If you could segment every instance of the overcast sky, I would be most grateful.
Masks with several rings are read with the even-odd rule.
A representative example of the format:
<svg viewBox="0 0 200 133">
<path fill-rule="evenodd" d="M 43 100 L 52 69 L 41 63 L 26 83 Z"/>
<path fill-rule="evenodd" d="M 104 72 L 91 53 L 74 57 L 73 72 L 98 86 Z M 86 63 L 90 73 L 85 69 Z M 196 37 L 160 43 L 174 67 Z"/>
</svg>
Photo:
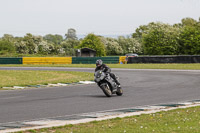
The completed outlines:
<svg viewBox="0 0 200 133">
<path fill-rule="evenodd" d="M 173 24 L 181 22 L 181 18 L 190 17 L 198 20 L 200 16 L 200 0 L 0 0 L 0 37 L 4 34 L 11 34 L 15 36 L 23 36 L 27 33 L 31 33 L 35 35 L 56 34 L 64 35 L 69 28 L 73 28 L 77 30 L 77 34 L 85 34 L 92 33 L 100 35 L 121 35 L 130 34 L 134 32 L 136 28 L 141 25 L 145 25 L 151 22 L 161 22 L 166 23 Z"/>
</svg>

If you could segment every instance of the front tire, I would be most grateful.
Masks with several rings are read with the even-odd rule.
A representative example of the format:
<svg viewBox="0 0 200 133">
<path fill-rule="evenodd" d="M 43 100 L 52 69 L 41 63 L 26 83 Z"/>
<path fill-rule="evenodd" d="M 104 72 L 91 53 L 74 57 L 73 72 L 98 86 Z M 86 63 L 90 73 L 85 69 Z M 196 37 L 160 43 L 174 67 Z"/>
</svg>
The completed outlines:
<svg viewBox="0 0 200 133">
<path fill-rule="evenodd" d="M 104 93 L 107 97 L 111 97 L 112 95 L 112 91 L 110 89 L 109 85 L 104 85 L 106 86 L 102 86 L 102 89 Z"/>
</svg>

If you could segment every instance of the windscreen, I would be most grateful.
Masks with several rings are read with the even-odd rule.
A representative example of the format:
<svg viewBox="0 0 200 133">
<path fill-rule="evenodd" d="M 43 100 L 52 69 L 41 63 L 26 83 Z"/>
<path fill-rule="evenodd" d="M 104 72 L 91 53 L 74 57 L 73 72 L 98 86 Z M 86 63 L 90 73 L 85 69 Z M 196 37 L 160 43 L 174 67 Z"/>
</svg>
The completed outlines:
<svg viewBox="0 0 200 133">
<path fill-rule="evenodd" d="M 96 73 L 95 71 L 95 76 L 96 78 L 100 78 L 102 73 L 101 69 L 100 71 L 99 69 Z"/>
</svg>

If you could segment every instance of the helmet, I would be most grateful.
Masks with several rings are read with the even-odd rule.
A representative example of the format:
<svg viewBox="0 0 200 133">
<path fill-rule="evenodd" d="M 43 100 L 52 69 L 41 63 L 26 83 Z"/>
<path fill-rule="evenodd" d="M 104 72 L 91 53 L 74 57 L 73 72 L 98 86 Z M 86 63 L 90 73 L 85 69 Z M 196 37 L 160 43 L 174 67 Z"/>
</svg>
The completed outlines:
<svg viewBox="0 0 200 133">
<path fill-rule="evenodd" d="M 96 61 L 96 66 L 101 66 L 103 63 L 104 62 L 100 59 Z"/>
</svg>

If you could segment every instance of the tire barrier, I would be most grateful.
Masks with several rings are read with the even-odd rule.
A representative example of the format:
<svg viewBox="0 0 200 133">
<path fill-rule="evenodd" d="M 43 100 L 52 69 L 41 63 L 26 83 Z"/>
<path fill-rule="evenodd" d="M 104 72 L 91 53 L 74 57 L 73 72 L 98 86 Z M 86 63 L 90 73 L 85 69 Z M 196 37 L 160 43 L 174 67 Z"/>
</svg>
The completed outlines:
<svg viewBox="0 0 200 133">
<path fill-rule="evenodd" d="M 23 64 L 71 64 L 72 62 L 72 57 L 23 57 Z"/>
<path fill-rule="evenodd" d="M 128 58 L 128 62 L 129 64 L 136 63 L 200 63 L 200 56 L 196 55 L 186 55 L 184 56 L 151 56 L 135 57 L 130 57 Z"/>
<path fill-rule="evenodd" d="M 72 57 L 72 64 L 95 64 L 96 62 L 96 60 L 101 59 L 104 63 L 109 64 L 118 64 L 119 62 L 119 57 Z"/>
<path fill-rule="evenodd" d="M 0 64 L 22 64 L 22 58 L 0 58 Z"/>
</svg>

